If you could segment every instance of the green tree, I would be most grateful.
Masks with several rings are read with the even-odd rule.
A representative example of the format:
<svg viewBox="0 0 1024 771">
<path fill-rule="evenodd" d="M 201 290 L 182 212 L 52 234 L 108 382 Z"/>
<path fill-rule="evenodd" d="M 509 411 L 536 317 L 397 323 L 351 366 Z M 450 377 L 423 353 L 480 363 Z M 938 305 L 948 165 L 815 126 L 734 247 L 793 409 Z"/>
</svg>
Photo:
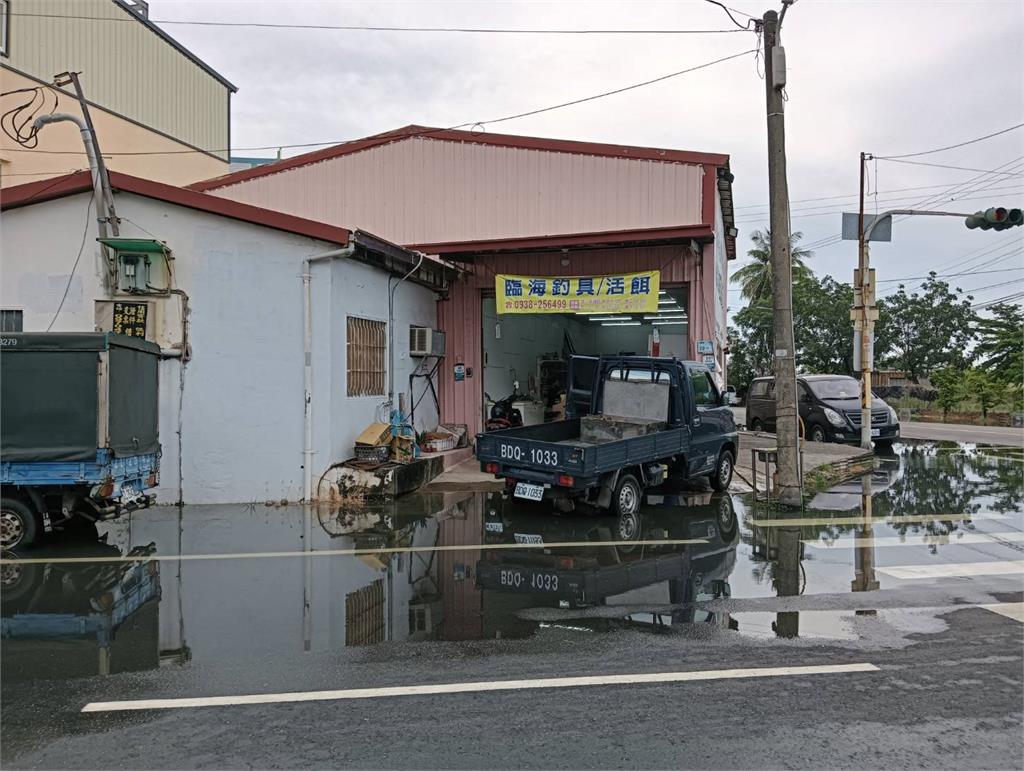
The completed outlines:
<svg viewBox="0 0 1024 771">
<path fill-rule="evenodd" d="M 876 326 L 876 360 L 905 371 L 916 381 L 946 366 L 964 368 L 970 363 L 967 351 L 972 340 L 976 315 L 971 309 L 971 297 L 958 288 L 951 290 L 948 283 L 938 280 L 934 270 L 920 286 L 921 293 L 908 293 L 901 284 L 895 295 L 879 300 L 879 320 Z"/>
<path fill-rule="evenodd" d="M 826 276 L 819 281 L 812 275 L 794 285 L 794 323 L 798 365 L 803 371 L 830 374 L 853 374 L 853 333 L 850 318 L 850 309 L 853 303 L 853 290 L 850 285 L 835 281 L 831 276 Z"/>
<path fill-rule="evenodd" d="M 963 371 L 952 367 L 946 367 L 932 374 L 931 382 L 937 390 L 936 403 L 942 409 L 944 420 L 948 416 L 948 412 L 959 405 L 965 398 L 967 388 L 965 375 Z"/>
<path fill-rule="evenodd" d="M 1006 304 L 996 304 L 989 309 L 993 317 L 979 319 L 976 329 L 979 338 L 975 353 L 981 359 L 980 366 L 1002 383 L 1019 384 L 1024 376 L 1024 307 Z"/>
<path fill-rule="evenodd" d="M 771 235 L 769 229 L 752 231 L 751 238 L 755 246 L 746 253 L 753 260 L 738 270 L 731 278 L 731 282 L 739 284 L 741 289 L 741 297 L 752 304 L 766 300 L 770 301 L 772 288 L 771 251 Z M 813 256 L 813 252 L 796 245 L 802 237 L 802 233 L 796 232 L 790 235 L 790 250 L 792 261 L 792 276 L 794 285 L 813 275 L 804 261 Z"/>
<path fill-rule="evenodd" d="M 1006 385 L 998 380 L 994 376 L 982 369 L 976 368 L 967 372 L 965 384 L 968 394 L 979 403 L 983 419 L 987 422 L 988 411 L 1002 400 L 1006 395 Z"/>
</svg>

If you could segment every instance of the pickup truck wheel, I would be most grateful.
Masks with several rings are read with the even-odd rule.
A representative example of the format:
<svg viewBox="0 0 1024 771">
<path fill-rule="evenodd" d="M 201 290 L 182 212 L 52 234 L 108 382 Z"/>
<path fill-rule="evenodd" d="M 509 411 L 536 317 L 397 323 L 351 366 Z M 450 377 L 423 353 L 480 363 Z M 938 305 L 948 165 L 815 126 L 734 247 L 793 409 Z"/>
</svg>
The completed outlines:
<svg viewBox="0 0 1024 771">
<path fill-rule="evenodd" d="M 724 492 L 728 490 L 730 485 L 733 474 L 733 456 L 730 450 L 723 450 L 719 456 L 714 473 L 710 477 L 712 487 L 715 491 Z"/>
<path fill-rule="evenodd" d="M 4 549 L 13 549 L 30 545 L 35 541 L 37 529 L 37 520 L 35 515 L 28 506 L 19 500 L 12 498 L 2 498 L 0 502 L 0 546 Z"/>
<path fill-rule="evenodd" d="M 612 503 L 613 511 L 620 519 L 621 523 L 623 516 L 635 515 L 639 513 L 642 499 L 642 489 L 637 479 L 632 474 L 627 474 L 620 477 L 614 493 Z"/>
<path fill-rule="evenodd" d="M 764 430 L 762 422 L 756 418 L 751 422 L 749 429 L 753 432 L 760 432 Z"/>
</svg>

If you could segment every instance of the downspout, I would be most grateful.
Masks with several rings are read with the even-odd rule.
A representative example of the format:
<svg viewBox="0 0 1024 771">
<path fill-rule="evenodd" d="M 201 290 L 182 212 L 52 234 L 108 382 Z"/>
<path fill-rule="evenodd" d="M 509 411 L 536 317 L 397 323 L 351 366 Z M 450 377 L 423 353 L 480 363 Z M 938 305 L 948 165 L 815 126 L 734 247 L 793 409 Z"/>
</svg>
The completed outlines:
<svg viewBox="0 0 1024 771">
<path fill-rule="evenodd" d="M 303 455 L 304 464 L 304 502 L 310 502 L 313 495 L 312 484 L 313 434 L 312 407 L 313 389 L 312 354 L 312 322 L 311 263 L 326 260 L 350 257 L 355 251 L 355 245 L 350 241 L 348 246 L 308 257 L 303 262 L 303 271 L 301 276 L 303 287 L 304 321 L 304 447 Z"/>
<path fill-rule="evenodd" d="M 394 299 L 396 291 L 401 284 L 420 268 L 426 255 L 420 251 L 416 265 L 397 282 L 390 290 L 389 297 L 388 320 L 389 339 L 388 348 L 389 363 L 388 370 L 388 397 L 387 404 L 389 413 L 386 419 L 390 422 L 390 413 L 393 408 L 394 400 Z"/>
</svg>

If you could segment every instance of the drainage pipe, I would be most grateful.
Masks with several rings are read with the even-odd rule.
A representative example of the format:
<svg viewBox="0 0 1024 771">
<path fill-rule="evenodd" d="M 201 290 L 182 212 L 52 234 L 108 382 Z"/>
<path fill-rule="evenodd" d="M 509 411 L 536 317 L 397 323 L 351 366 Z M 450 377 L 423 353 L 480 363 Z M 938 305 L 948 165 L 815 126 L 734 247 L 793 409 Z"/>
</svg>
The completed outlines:
<svg viewBox="0 0 1024 771">
<path fill-rule="evenodd" d="M 313 498 L 312 481 L 313 438 L 312 401 L 313 393 L 312 348 L 312 319 L 311 266 L 313 262 L 350 257 L 355 251 L 355 245 L 350 242 L 348 246 L 308 257 L 303 262 L 303 270 L 301 277 L 303 288 L 304 322 L 304 444 L 303 456 L 304 476 L 304 491 L 303 500 L 308 503 Z"/>
</svg>

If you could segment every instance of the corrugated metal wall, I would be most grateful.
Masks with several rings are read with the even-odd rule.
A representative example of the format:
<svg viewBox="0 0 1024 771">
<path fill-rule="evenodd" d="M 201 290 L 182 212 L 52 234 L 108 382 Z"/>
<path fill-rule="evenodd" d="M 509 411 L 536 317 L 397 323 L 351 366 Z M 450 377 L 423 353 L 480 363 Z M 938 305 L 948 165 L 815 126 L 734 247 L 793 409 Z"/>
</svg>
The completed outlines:
<svg viewBox="0 0 1024 771">
<path fill-rule="evenodd" d="M 361 228 L 403 245 L 701 224 L 701 165 L 563 153 L 416 137 L 212 190 L 213 194 L 351 228 Z"/>
<path fill-rule="evenodd" d="M 483 293 L 493 291 L 495 274 L 504 273 L 542 276 L 608 274 L 656 269 L 661 271 L 661 286 L 688 284 L 689 340 L 709 339 L 713 323 L 708 308 L 713 296 L 713 248 L 706 248 L 701 258 L 697 258 L 684 245 L 590 251 L 499 255 L 480 258 L 468 267 L 472 271 L 452 286 L 448 299 L 438 303 L 438 325 L 446 334 L 446 357 L 439 376 L 442 422 L 467 423 L 471 434 L 482 429 L 483 375 L 481 324 Z M 473 377 L 459 382 L 454 381 L 452 367 L 458 361 L 473 369 Z M 568 257 L 569 266 L 560 264 Z"/>
<path fill-rule="evenodd" d="M 40 15 L 12 15 L 9 32 L 10 50 L 5 65 L 49 83 L 58 72 L 78 70 L 86 97 L 93 103 L 202 149 L 226 149 L 229 141 L 229 95 L 228 88 L 110 0 L 14 0 L 11 13 Z M 100 17 L 111 21 L 100 21 L 78 18 L 49 18 L 54 17 Z"/>
</svg>

